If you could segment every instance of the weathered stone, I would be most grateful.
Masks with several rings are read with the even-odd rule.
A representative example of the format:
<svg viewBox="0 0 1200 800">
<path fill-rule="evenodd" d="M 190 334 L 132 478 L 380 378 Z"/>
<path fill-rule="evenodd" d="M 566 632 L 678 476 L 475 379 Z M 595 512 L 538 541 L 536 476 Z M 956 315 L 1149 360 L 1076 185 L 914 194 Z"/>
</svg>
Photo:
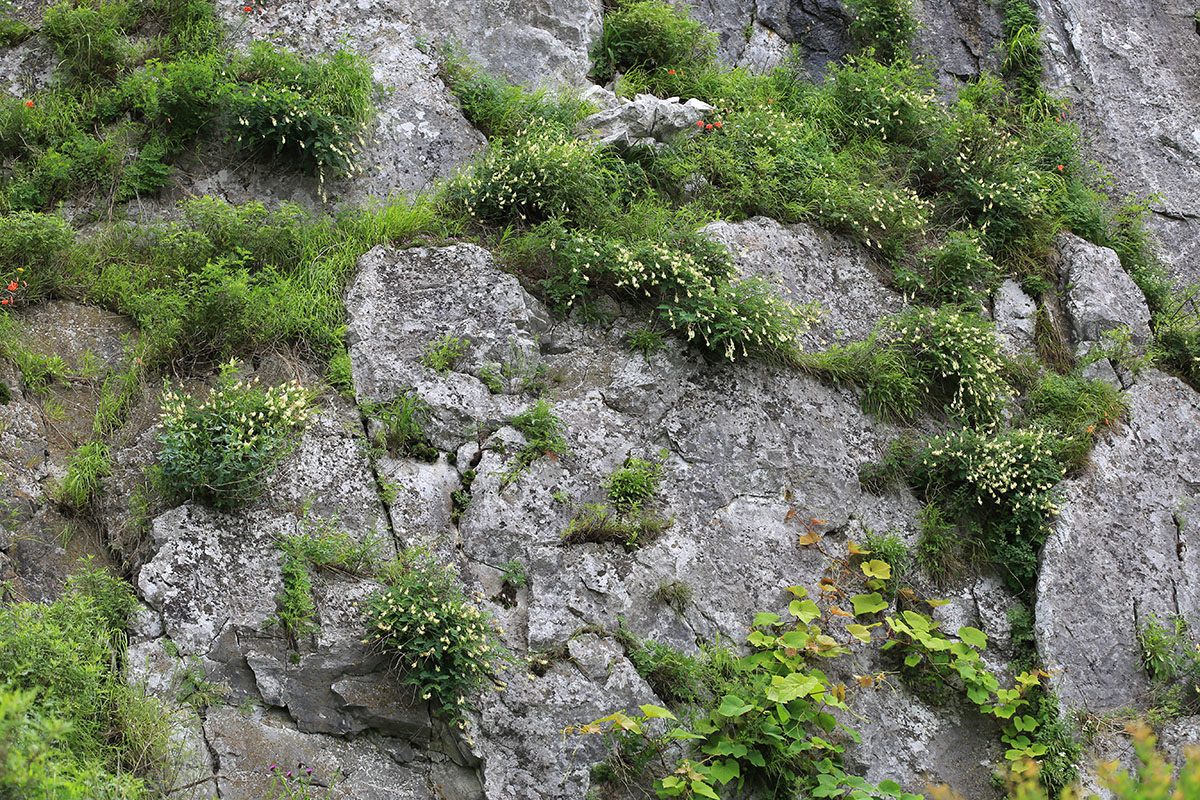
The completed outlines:
<svg viewBox="0 0 1200 800">
<path fill-rule="evenodd" d="M 1098 342 L 1104 332 L 1120 328 L 1127 328 L 1135 345 L 1146 342 L 1150 336 L 1150 314 L 1141 291 L 1121 266 L 1118 256 L 1110 249 L 1096 246 L 1070 233 L 1063 233 L 1055 240 L 1056 262 L 1060 274 L 1067 285 L 1065 308 L 1071 323 L 1073 338 L 1078 342 Z"/>
<path fill-rule="evenodd" d="M 967 82 L 975 80 L 987 72 L 998 73 L 1001 59 L 1000 47 L 1003 31 L 1003 10 L 1002 5 L 971 0 L 920 0 L 912 5 L 914 16 L 920 24 L 914 42 L 918 57 L 931 62 L 942 93 L 952 97 L 960 86 Z"/>
<path fill-rule="evenodd" d="M 1130 419 L 1126 427 L 1101 437 L 1092 453 L 1089 473 L 1064 484 L 1060 516 L 1043 552 L 1037 592 L 1036 625 L 1039 653 L 1054 675 L 1054 685 L 1065 706 L 1097 713 L 1141 704 L 1150 688 L 1140 665 L 1136 631 L 1155 613 L 1161 620 L 1174 613 L 1194 617 L 1200 610 L 1200 565 L 1195 530 L 1187 522 L 1188 509 L 1200 495 L 1200 475 L 1195 453 L 1200 452 L 1200 397 L 1178 380 L 1152 371 L 1143 376 L 1129 391 Z"/>
<path fill-rule="evenodd" d="M 1125 2 L 1121 0 L 1040 0 L 1037 7 L 1045 44 L 1045 78 L 1051 89 L 1071 100 L 1070 118 L 1078 121 L 1088 140 L 1088 157 L 1097 159 L 1116 179 L 1113 197 L 1132 193 L 1152 201 L 1149 225 L 1162 243 L 1162 254 L 1186 284 L 1200 280 L 1200 227 L 1195 200 L 1200 194 L 1200 61 L 1196 56 L 1195 5 L 1179 0 Z"/>
<path fill-rule="evenodd" d="M 992 312 L 996 332 L 1001 342 L 1003 350 L 1007 355 L 1014 356 L 1024 351 L 1028 351 L 1034 349 L 1034 332 L 1037 309 L 1035 301 L 1023 291 L 1019 284 L 1011 279 L 1006 279 L 995 293 L 992 302 Z"/>
<path fill-rule="evenodd" d="M 822 311 L 820 323 L 801 338 L 807 348 L 817 349 L 831 342 L 841 343 L 866 338 L 882 316 L 904 309 L 903 297 L 882 285 L 868 251 L 849 240 L 805 224 L 783 225 L 763 216 L 739 223 L 713 222 L 704 229 L 707 234 L 728 247 L 742 275 L 760 275 L 780 280 L 794 303 L 818 302 Z"/>
<path fill-rule="evenodd" d="M 273 780 L 277 786 L 302 779 L 311 782 L 312 789 L 333 800 L 434 800 L 419 764 L 401 765 L 389 757 L 387 741 L 367 738 L 350 741 L 322 734 L 306 734 L 297 731 L 278 715 L 259 711 L 242 713 L 226 707 L 209 710 L 204 728 L 206 737 L 220 764 L 219 795 L 224 800 L 256 800 L 270 795 Z"/>
<path fill-rule="evenodd" d="M 581 137 L 594 140 L 600 146 L 612 146 L 624 150 L 637 146 L 661 148 L 673 143 L 682 137 L 694 135 L 696 123 L 714 108 L 694 98 L 681 103 L 679 98 L 662 99 L 646 94 L 639 94 L 633 101 L 623 100 L 620 105 L 597 112 L 581 121 L 576 130 Z"/>
</svg>

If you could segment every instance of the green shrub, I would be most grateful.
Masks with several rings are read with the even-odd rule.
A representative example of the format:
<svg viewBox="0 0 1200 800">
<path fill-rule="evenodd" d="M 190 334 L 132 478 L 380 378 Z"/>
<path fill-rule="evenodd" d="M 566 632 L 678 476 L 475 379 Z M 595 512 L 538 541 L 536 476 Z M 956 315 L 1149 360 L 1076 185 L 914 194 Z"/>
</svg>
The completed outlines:
<svg viewBox="0 0 1200 800">
<path fill-rule="evenodd" d="M 0 278 L 6 285 L 17 281 L 20 286 L 18 294 L 23 301 L 35 301 L 55 294 L 61 288 L 63 279 L 63 263 L 74 238 L 70 227 L 57 215 L 15 211 L 0 217 L 0 263 L 4 264 Z"/>
<path fill-rule="evenodd" d="M 662 701 L 671 706 L 697 705 L 713 699 L 709 688 L 715 681 L 704 659 L 685 655 L 671 647 L 649 638 L 641 638 L 630 632 L 622 620 L 617 635 L 617 640 L 625 648 L 626 656 L 635 669 Z"/>
<path fill-rule="evenodd" d="M 972 232 L 954 231 L 937 247 L 919 253 L 911 264 L 896 266 L 895 281 L 898 288 L 933 304 L 950 303 L 963 305 L 985 301 L 1000 284 L 1002 275 L 998 267 L 981 246 L 979 234 Z"/>
<path fill-rule="evenodd" d="M 1127 414 L 1127 405 L 1121 390 L 1104 381 L 1086 379 L 1075 373 L 1064 376 L 1051 371 L 1041 375 L 1029 393 L 1029 415 L 1043 426 L 1057 431 L 1061 434 L 1060 457 L 1065 465 L 1074 470 L 1083 467 L 1098 430 L 1116 425 Z"/>
<path fill-rule="evenodd" d="M 242 146 L 261 152 L 284 154 L 317 175 L 322 183 L 328 178 L 357 174 L 361 169 L 357 161 L 364 143 L 367 122 L 373 114 L 371 72 L 364 58 L 346 51 L 339 51 L 325 58 L 309 61 L 291 53 L 275 49 L 267 42 L 256 42 L 247 55 L 233 63 L 232 72 L 243 82 L 240 87 L 223 98 L 230 121 L 230 129 Z"/>
<path fill-rule="evenodd" d="M 526 444 L 514 457 L 501 477 L 501 486 L 505 487 L 518 479 L 540 457 L 550 455 L 555 457 L 568 454 L 569 450 L 565 437 L 565 428 L 561 420 L 554 415 L 549 404 L 544 400 L 538 400 L 535 404 L 519 414 L 509 419 L 509 424 L 525 436 Z"/>
<path fill-rule="evenodd" d="M 281 385 L 264 390 L 234 377 L 235 362 L 230 362 L 217 385 L 203 402 L 165 389 L 162 404 L 162 430 L 158 437 L 164 491 L 173 498 L 196 499 L 222 509 L 236 508 L 254 500 L 262 491 L 270 469 L 289 449 L 294 433 L 305 426 L 308 414 L 308 393 L 296 383 Z"/>
<path fill-rule="evenodd" d="M 123 629 L 136 602 L 128 585 L 104 570 L 85 562 L 67 583 L 65 595 L 51 604 L 14 603 L 0 607 L 0 795 L 16 798 L 138 800 L 151 797 L 144 779 L 165 766 L 167 721 L 160 708 L 147 702 L 128 687 L 118 666 L 124 653 Z"/>
<path fill-rule="evenodd" d="M 542 123 L 568 130 L 596 109 L 580 99 L 577 93 L 565 90 L 553 95 L 544 89 L 531 91 L 521 86 L 513 85 L 486 73 L 462 54 L 448 47 L 441 51 L 439 71 L 445 83 L 459 101 L 465 117 L 489 137 L 510 136 L 535 124 Z"/>
<path fill-rule="evenodd" d="M 880 591 L 886 596 L 894 596 L 899 587 L 906 578 L 912 558 L 908 548 L 900 538 L 894 534 L 877 534 L 869 531 L 865 538 L 864 547 L 871 559 L 883 561 L 890 566 L 890 577 L 885 580 Z"/>
<path fill-rule="evenodd" d="M 73 78 L 81 82 L 87 82 L 95 76 L 109 76 L 123 63 L 128 46 L 124 37 L 125 27 L 134 22 L 134 7 L 126 0 L 64 0 L 46 10 L 43 17 L 41 31 L 54 49 L 61 67 Z"/>
<path fill-rule="evenodd" d="M 629 512 L 639 509 L 643 503 L 652 499 L 657 493 L 664 469 L 661 461 L 648 461 L 634 456 L 630 456 L 625 459 L 623 466 L 609 475 L 603 483 L 609 500 L 618 511 Z"/>
<path fill-rule="evenodd" d="M 421 364 L 442 375 L 448 374 L 454 367 L 466 354 L 470 346 L 470 341 L 466 339 L 447 334 L 439 338 L 428 342 L 421 357 Z"/>
<path fill-rule="evenodd" d="M 544 122 L 535 122 L 507 139 L 497 140 L 447 187 L 446 198 L 450 209 L 489 224 L 535 224 L 556 216 L 580 219 L 594 218 L 610 205 L 619 187 L 619 178 L 608 158 L 599 155 L 594 145 L 578 139 L 568 132 Z"/>
<path fill-rule="evenodd" d="M 648 70 L 685 71 L 708 66 L 714 58 L 717 41 L 715 34 L 670 3 L 663 0 L 623 0 L 618 7 L 606 13 L 601 38 L 592 49 L 592 77 L 599 83 L 607 83 L 615 73 L 637 66 Z"/>
<path fill-rule="evenodd" d="M 293 642 L 297 644 L 304 638 L 317 631 L 315 620 L 316 609 L 312 594 L 313 586 L 301 545 L 292 538 L 288 537 L 277 542 L 282 554 L 281 574 L 284 593 L 275 597 L 278 614 L 277 619 Z"/>
<path fill-rule="evenodd" d="M 366 625 L 368 642 L 374 649 L 394 659 L 394 666 L 405 684 L 415 687 L 436 712 L 461 725 L 463 709 L 469 707 L 468 696 L 495 685 L 497 673 L 510 658 L 500 640 L 500 631 L 491 617 L 467 600 L 455 574 L 437 563 L 426 550 L 409 548 L 384 572 L 385 587 L 366 602 Z"/>
<path fill-rule="evenodd" d="M 909 482 L 930 500 L 975 525 L 991 559 L 1000 567 L 1007 584 L 1016 591 L 1031 591 L 1037 575 L 1037 557 L 1053 516 L 1057 513 L 1055 487 L 1064 476 L 1058 436 L 1043 429 L 1034 428 L 993 434 L 964 430 L 931 439 L 912 466 Z"/>
<path fill-rule="evenodd" d="M 585 503 L 577 507 L 568 527 L 562 532 L 561 543 L 566 546 L 588 543 L 604 544 L 613 543 L 622 545 L 626 551 L 632 551 L 651 543 L 664 531 L 673 524 L 674 519 L 665 517 L 652 510 L 634 507 L 626 511 L 621 511 L 600 503 Z"/>
</svg>

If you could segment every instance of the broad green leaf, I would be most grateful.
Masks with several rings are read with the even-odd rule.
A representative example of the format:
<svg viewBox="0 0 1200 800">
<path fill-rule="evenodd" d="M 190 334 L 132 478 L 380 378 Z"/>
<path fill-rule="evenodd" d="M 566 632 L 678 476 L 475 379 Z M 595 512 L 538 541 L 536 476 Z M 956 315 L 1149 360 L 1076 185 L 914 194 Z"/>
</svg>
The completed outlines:
<svg viewBox="0 0 1200 800">
<path fill-rule="evenodd" d="M 1035 730 L 1038 726 L 1037 718 L 1027 715 L 1021 715 L 1012 717 L 1012 722 L 1018 731 L 1030 732 Z"/>
<path fill-rule="evenodd" d="M 721 761 L 717 761 L 710 765 L 710 775 L 717 781 L 723 785 L 740 776 L 740 766 L 738 761 L 734 759 L 725 759 Z"/>
<path fill-rule="evenodd" d="M 722 701 L 717 711 L 719 715 L 727 717 L 735 717 L 740 716 L 748 712 L 754 708 L 754 705 L 745 703 L 741 698 L 734 695 L 727 695 L 722 698 Z"/>
<path fill-rule="evenodd" d="M 696 739 L 701 740 L 707 737 L 686 730 L 681 728 L 675 728 L 667 734 L 670 738 L 678 740 L 689 739 Z"/>
<path fill-rule="evenodd" d="M 885 779 L 879 783 L 877 787 L 879 791 L 888 797 L 899 797 L 903 791 L 901 785 L 891 780 Z"/>
<path fill-rule="evenodd" d="M 810 637 L 807 631 L 794 630 L 790 631 L 779 638 L 779 643 L 788 648 L 801 649 L 807 645 Z"/>
<path fill-rule="evenodd" d="M 876 559 L 862 563 L 861 568 L 864 574 L 869 578 L 876 578 L 886 580 L 891 577 L 891 565 L 885 561 Z"/>
<path fill-rule="evenodd" d="M 793 673 L 785 677 L 772 676 L 772 684 L 767 690 L 766 695 L 768 700 L 779 703 L 786 703 L 798 697 L 806 696 L 822 688 L 821 680 L 799 673 Z"/>
<path fill-rule="evenodd" d="M 921 659 L 921 655 L 917 653 L 911 653 L 906 656 L 904 662 L 906 666 L 910 667 L 914 667 L 919 663 Z"/>
<path fill-rule="evenodd" d="M 877 591 L 872 593 L 856 595 L 851 598 L 855 615 L 860 615 L 874 613 L 881 611 L 887 608 L 888 604 Z"/>
<path fill-rule="evenodd" d="M 713 800 L 720 800 L 719 796 L 711 786 L 711 785 L 704 781 L 696 779 L 693 779 L 690 784 L 692 791 L 697 795 L 705 797 L 713 798 Z"/>
<path fill-rule="evenodd" d="M 802 599 L 806 598 L 808 596 L 808 592 L 807 588 L 801 585 L 796 585 L 794 586 L 787 587 L 787 591 L 791 593 L 796 597 Z"/>
<path fill-rule="evenodd" d="M 781 617 L 777 614 L 766 612 L 760 612 L 755 615 L 755 617 L 751 627 L 756 627 L 773 624 L 779 621 Z"/>
<path fill-rule="evenodd" d="M 987 642 L 987 637 L 982 631 L 976 628 L 968 626 L 963 626 L 958 629 L 958 635 L 960 639 L 975 648 L 982 650 L 986 648 Z"/>
<path fill-rule="evenodd" d="M 792 601 L 789 605 L 789 613 L 805 624 L 809 624 L 815 619 L 820 616 L 820 610 L 816 603 L 810 599 L 806 599 L 802 601 Z"/>
<path fill-rule="evenodd" d="M 667 709 L 651 704 L 639 705 L 639 708 L 647 718 L 656 719 L 676 719 L 675 715 Z"/>
</svg>

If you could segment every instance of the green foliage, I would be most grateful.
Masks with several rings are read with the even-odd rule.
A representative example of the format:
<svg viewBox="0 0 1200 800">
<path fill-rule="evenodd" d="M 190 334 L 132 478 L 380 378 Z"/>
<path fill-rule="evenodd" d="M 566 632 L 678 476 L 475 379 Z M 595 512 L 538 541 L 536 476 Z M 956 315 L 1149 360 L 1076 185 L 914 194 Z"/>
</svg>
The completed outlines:
<svg viewBox="0 0 1200 800">
<path fill-rule="evenodd" d="M 1200 652 L 1197 648 L 1196 638 L 1188 621 L 1182 615 L 1175 615 L 1163 620 L 1152 613 L 1136 631 L 1143 669 L 1152 682 L 1161 687 L 1167 687 L 1173 684 L 1185 682 L 1193 684 L 1200 680 Z M 1195 695 L 1195 685 L 1189 685 L 1188 689 Z"/>
<path fill-rule="evenodd" d="M 11 47 L 22 43 L 34 34 L 34 30 L 21 21 L 10 17 L 9 13 L 16 8 L 9 3 L 5 3 L 0 9 L 0 46 Z"/>
<path fill-rule="evenodd" d="M 283 593 L 276 596 L 279 623 L 283 625 L 290 638 L 296 643 L 318 630 L 314 620 L 316 610 L 312 595 L 313 586 L 306 561 L 303 556 L 302 545 L 288 536 L 277 543 L 283 554 L 281 569 L 282 573 Z"/>
<path fill-rule="evenodd" d="M 963 305 L 985 301 L 1000 284 L 1002 275 L 998 267 L 982 247 L 979 235 L 973 232 L 953 231 L 938 247 L 919 253 L 911 265 L 896 265 L 895 280 L 897 287 L 933 304 L 950 303 Z"/>
<path fill-rule="evenodd" d="M 683 614 L 687 605 L 693 597 L 694 591 L 689 584 L 678 581 L 672 581 L 659 585 L 652 594 L 652 598 L 667 605 L 679 614 Z"/>
<path fill-rule="evenodd" d="M 469 695 L 494 685 L 496 672 L 508 661 L 509 655 L 500 642 L 500 631 L 492 619 L 465 598 L 461 586 L 453 572 L 437 564 L 429 553 L 421 549 L 409 549 L 385 572 L 386 585 L 366 602 L 367 641 L 376 650 L 392 658 L 402 681 L 418 690 L 422 698 L 430 701 L 434 710 L 452 721 L 463 724 L 461 716 Z"/>
<path fill-rule="evenodd" d="M 347 399 L 354 400 L 354 388 L 352 362 L 347 351 L 343 350 L 336 353 L 330 358 L 325 377 L 330 386 Z"/>
<path fill-rule="evenodd" d="M 665 0 L 624 0 L 606 14 L 601 38 L 592 48 L 592 78 L 602 84 L 609 82 L 615 73 L 638 67 L 652 71 L 686 71 L 705 68 L 712 63 L 718 42 L 715 34 Z"/>
<path fill-rule="evenodd" d="M 573 517 L 562 535 L 562 544 L 567 545 L 590 543 L 619 543 L 627 550 L 635 550 L 652 542 L 674 522 L 673 518 L 664 517 L 653 510 L 634 507 L 625 513 L 600 503 L 584 503 L 576 508 Z"/>
<path fill-rule="evenodd" d="M 656 461 L 649 461 L 633 456 L 627 457 L 622 467 L 610 474 L 603 483 L 610 503 L 618 510 L 626 513 L 635 511 L 641 507 L 642 503 L 651 500 L 657 493 L 664 469 L 662 461 L 665 457 L 665 453 Z"/>
<path fill-rule="evenodd" d="M 448 374 L 454 367 L 466 354 L 470 345 L 470 340 L 447 334 L 439 338 L 428 342 L 421 357 L 421 363 L 425 366 L 442 375 Z"/>
<path fill-rule="evenodd" d="M 535 224 L 557 216 L 578 219 L 593 219 L 611 204 L 613 196 L 620 191 L 621 179 L 610 156 L 599 154 L 595 145 L 576 138 L 568 131 L 545 122 L 536 121 L 505 139 L 494 140 L 488 149 L 446 187 L 445 201 L 449 210 L 488 224 Z"/>
<path fill-rule="evenodd" d="M 941 507 L 935 503 L 929 503 L 922 507 L 919 517 L 921 536 L 915 552 L 916 562 L 926 574 L 938 585 L 944 584 L 953 573 L 958 563 L 959 542 L 954 534 L 954 525 L 947 518 Z"/>
<path fill-rule="evenodd" d="M 20 289 L 18 295 L 22 301 L 35 301 L 56 294 L 62 287 L 62 270 L 64 258 L 73 241 L 71 229 L 62 218 L 56 215 L 16 211 L 0 217 L 0 263 L 4 264 L 0 277 L 4 283 L 20 282 Z"/>
<path fill-rule="evenodd" d="M 872 50 L 875 58 L 886 64 L 910 58 L 912 41 L 917 31 L 918 25 L 912 14 L 911 0 L 846 0 L 845 5 L 852 15 L 849 27 L 850 36 L 860 48 Z"/>
<path fill-rule="evenodd" d="M 1043 373 L 1029 393 L 1029 415 L 1041 426 L 1058 431 L 1061 437 L 1060 459 L 1071 469 L 1079 469 L 1084 463 L 1098 430 L 1116 425 L 1127 413 L 1127 404 L 1121 391 L 1107 382 L 1087 379 L 1076 373 L 1064 376 L 1053 372 Z"/>
<path fill-rule="evenodd" d="M 916 308 L 885 320 L 871 339 L 834 348 L 799 359 L 800 366 L 838 380 L 851 380 L 864 384 L 863 405 L 868 411 L 887 418 L 910 419 L 921 409 L 940 410 L 949 418 L 965 425 L 984 426 L 996 423 L 1004 406 L 1006 387 L 1001 371 L 1004 361 L 990 323 L 975 314 L 950 305 L 936 309 Z"/>
<path fill-rule="evenodd" d="M 552 302 L 566 308 L 605 288 L 656 305 L 660 317 L 670 328 L 702 343 L 707 350 L 727 359 L 750 356 L 782 358 L 796 351 L 795 337 L 815 321 L 814 309 L 794 305 L 777 295 L 771 283 L 759 277 L 737 278 L 725 253 L 709 248 L 692 250 L 686 239 L 673 246 L 646 239 L 627 242 L 620 239 L 573 233 L 554 221 L 537 231 L 554 266 L 544 285 Z"/>
<path fill-rule="evenodd" d="M 649 684 L 655 695 L 671 706 L 696 705 L 713 700 L 712 687 L 719 682 L 719 676 L 715 675 L 710 660 L 703 655 L 696 657 L 685 655 L 671 647 L 651 639 L 639 637 L 629 631 L 622 620 L 616 639 L 625 648 L 626 656 L 642 678 Z"/>
<path fill-rule="evenodd" d="M 56 488 L 55 494 L 57 499 L 75 511 L 82 511 L 89 503 L 100 487 L 100 480 L 111 472 L 111 466 L 109 448 L 103 441 L 96 440 L 85 444 L 76 449 L 69 458 L 66 474 Z"/>
<path fill-rule="evenodd" d="M 527 587 L 529 584 L 529 579 L 524 564 L 519 560 L 514 558 L 503 565 L 503 571 L 501 577 L 501 581 L 503 585 L 516 589 Z"/>
<path fill-rule="evenodd" d="M 151 797 L 146 781 L 165 763 L 164 713 L 128 687 L 119 665 L 124 653 L 123 628 L 136 601 L 129 587 L 103 569 L 84 562 L 68 582 L 64 596 L 50 604 L 13 603 L 0 608 L 0 794 L 13 797 L 64 800 L 92 798 L 135 800 Z"/>
<path fill-rule="evenodd" d="M 515 86 L 488 74 L 472 63 L 461 53 L 447 46 L 440 53 L 439 72 L 448 87 L 458 100 L 467 119 L 489 137 L 510 136 L 532 125 L 542 123 L 568 130 L 594 110 L 573 92 L 562 91 L 555 95 L 544 89 L 531 91 L 521 86 Z"/>
<path fill-rule="evenodd" d="M 325 58 L 307 60 L 288 52 L 276 49 L 268 42 L 255 42 L 247 55 L 235 60 L 230 70 L 244 84 L 225 98 L 231 129 L 242 146 L 258 151 L 282 153 L 319 176 L 320 180 L 357 174 L 361 171 L 357 159 L 363 145 L 366 126 L 373 115 L 371 73 L 365 58 L 346 51 L 339 51 Z"/>
<path fill-rule="evenodd" d="M 969 429 L 930 439 L 912 466 L 909 481 L 924 497 L 979 527 L 979 536 L 994 563 L 1000 567 L 1010 588 L 1020 592 L 1031 591 L 1037 576 L 1037 555 L 1057 509 L 1054 488 L 1064 475 L 1059 438 L 1041 427 L 985 434 Z"/>
<path fill-rule="evenodd" d="M 894 534 L 880 534 L 868 532 L 864 544 L 864 548 L 871 559 L 881 561 L 889 566 L 890 575 L 882 579 L 880 590 L 885 597 L 894 597 L 897 591 L 906 578 L 912 559 L 909 549 L 901 539 Z"/>
<path fill-rule="evenodd" d="M 562 456 L 569 452 L 565 437 L 565 429 L 561 420 L 554 415 L 549 404 L 544 400 L 539 400 L 534 404 L 519 414 L 509 419 L 509 424 L 526 437 L 526 444 L 515 456 L 501 477 L 501 486 L 505 487 L 518 479 L 520 475 L 527 471 L 535 460 L 545 455 Z"/>
<path fill-rule="evenodd" d="M 626 343 L 630 351 L 636 353 L 641 353 L 648 364 L 651 355 L 664 347 L 663 333 L 651 327 L 645 326 L 631 331 L 626 335 Z"/>
<path fill-rule="evenodd" d="M 166 387 L 163 396 L 162 430 L 158 437 L 164 490 L 170 497 L 199 500 L 221 509 L 235 508 L 249 503 L 260 494 L 271 467 L 289 450 L 293 433 L 307 424 L 308 393 L 296 383 L 282 385 L 263 390 L 234 376 L 235 362 L 231 362 L 205 400 L 201 402 L 190 396 L 177 395 Z"/>
<path fill-rule="evenodd" d="M 437 457 L 437 450 L 430 445 L 423 428 L 428 422 L 429 407 L 415 391 L 403 391 L 388 403 L 374 403 L 363 406 L 363 412 L 380 424 L 375 433 L 376 444 L 387 449 L 393 455 L 407 455 L 426 461 L 434 461 Z"/>
<path fill-rule="evenodd" d="M 125 28 L 134 22 L 134 7 L 126 0 L 63 0 L 47 9 L 43 17 L 41 31 L 53 48 L 59 61 L 59 67 L 76 80 L 85 81 L 94 76 L 111 75 L 124 60 L 126 47 L 124 36 Z"/>
</svg>

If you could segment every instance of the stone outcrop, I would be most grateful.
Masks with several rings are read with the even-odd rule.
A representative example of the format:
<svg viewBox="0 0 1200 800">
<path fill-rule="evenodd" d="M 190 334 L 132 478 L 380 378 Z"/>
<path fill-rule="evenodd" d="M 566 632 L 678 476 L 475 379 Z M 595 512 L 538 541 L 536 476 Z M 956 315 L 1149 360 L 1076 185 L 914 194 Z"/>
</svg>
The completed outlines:
<svg viewBox="0 0 1200 800">
<path fill-rule="evenodd" d="M 1143 345 L 1150 339 L 1150 313 L 1141 291 L 1122 267 L 1116 253 L 1110 249 L 1096 246 L 1070 233 L 1062 233 L 1055 240 L 1056 266 L 1065 285 L 1065 310 L 1071 326 L 1072 340 L 1081 345 L 1100 341 L 1104 333 L 1122 328 L 1128 331 L 1132 344 Z"/>
</svg>

